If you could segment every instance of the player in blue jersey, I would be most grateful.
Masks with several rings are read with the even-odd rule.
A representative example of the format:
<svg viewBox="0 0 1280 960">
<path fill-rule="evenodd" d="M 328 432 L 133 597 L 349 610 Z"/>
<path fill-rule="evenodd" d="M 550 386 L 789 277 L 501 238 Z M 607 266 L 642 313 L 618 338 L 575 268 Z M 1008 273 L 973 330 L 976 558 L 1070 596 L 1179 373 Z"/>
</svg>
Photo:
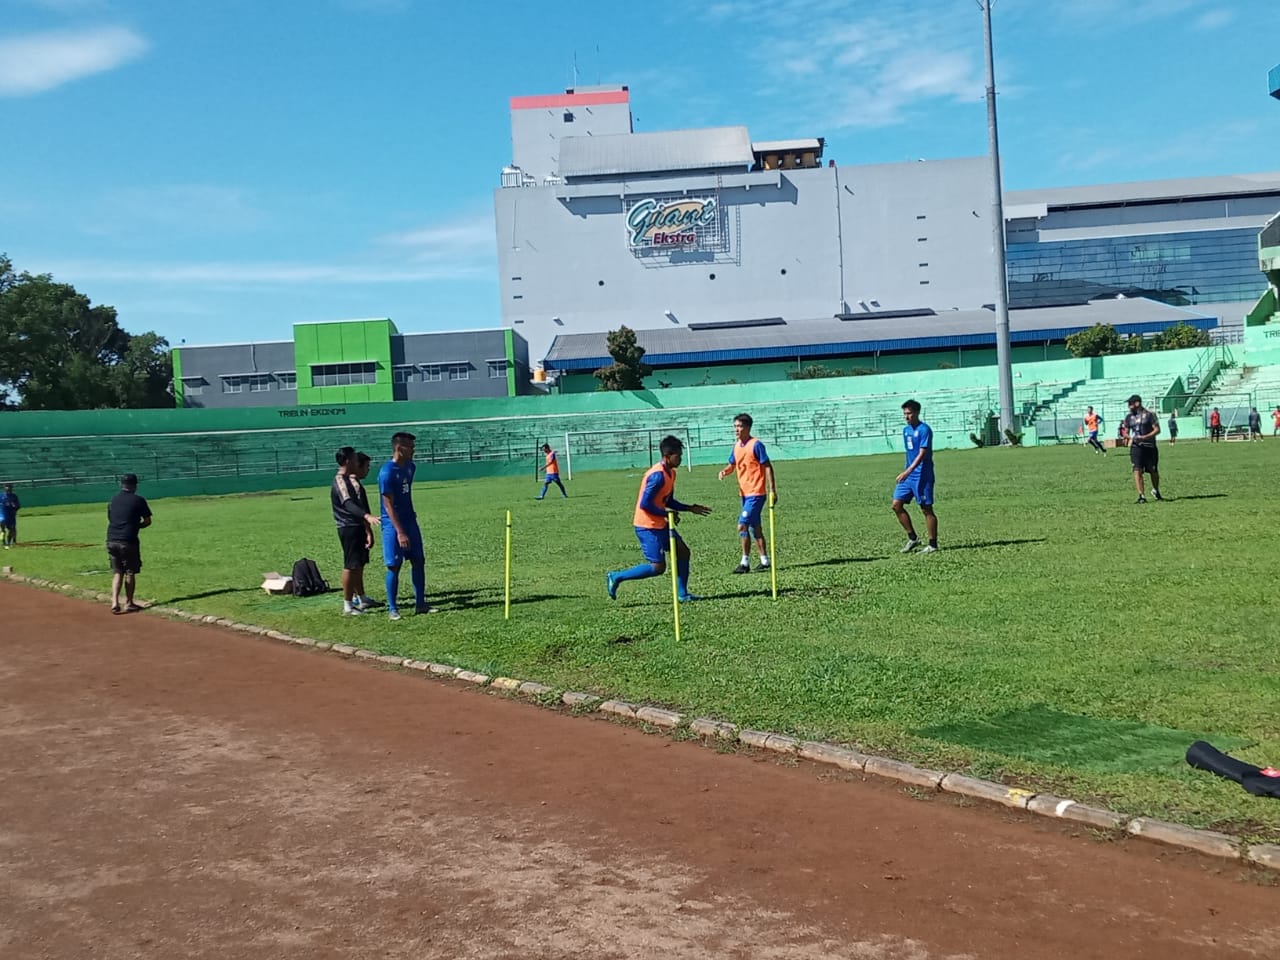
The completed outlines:
<svg viewBox="0 0 1280 960">
<path fill-rule="evenodd" d="M 425 598 L 425 559 L 422 539 L 412 498 L 412 486 L 417 466 L 413 461 L 416 437 L 406 432 L 398 432 L 392 436 L 393 457 L 380 468 L 378 479 L 381 507 L 382 532 L 389 616 L 391 620 L 399 620 L 398 601 L 399 574 L 405 559 L 410 563 L 415 602 L 415 612 L 422 614 L 438 612 L 436 608 L 428 605 Z"/>
<path fill-rule="evenodd" d="M 901 405 L 905 422 L 903 437 L 906 459 L 905 468 L 897 477 L 891 506 L 909 538 L 901 552 L 906 553 L 915 549 L 920 543 L 905 505 L 914 499 L 919 505 L 924 516 L 928 535 L 928 543 L 922 553 L 937 553 L 937 519 L 933 508 L 934 496 L 934 470 L 932 456 L 933 441 L 931 428 L 920 419 L 921 404 L 912 398 Z"/>
</svg>

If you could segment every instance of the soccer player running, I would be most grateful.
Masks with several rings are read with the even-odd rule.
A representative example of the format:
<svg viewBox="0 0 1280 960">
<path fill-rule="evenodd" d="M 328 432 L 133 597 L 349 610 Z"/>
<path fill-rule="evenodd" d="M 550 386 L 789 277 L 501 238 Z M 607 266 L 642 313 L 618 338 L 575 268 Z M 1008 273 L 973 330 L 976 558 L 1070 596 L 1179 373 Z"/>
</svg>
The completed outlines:
<svg viewBox="0 0 1280 960">
<path fill-rule="evenodd" d="M 1158 501 L 1163 499 L 1159 491 L 1158 452 L 1155 438 L 1160 432 L 1160 424 L 1155 414 L 1143 407 L 1141 397 L 1136 394 L 1127 399 L 1129 413 L 1124 420 L 1128 430 L 1130 453 L 1138 504 L 1146 504 L 1143 473 L 1149 473 L 1151 480 L 1153 497 Z"/>
<path fill-rule="evenodd" d="M 541 493 L 534 499 L 539 500 L 544 499 L 548 489 L 554 483 L 560 490 L 564 498 L 567 498 L 567 491 L 560 480 L 558 464 L 558 454 L 547 444 L 543 444 L 542 450 L 545 456 L 545 479 Z"/>
<path fill-rule="evenodd" d="M 331 507 L 343 556 L 342 588 L 343 598 L 343 615 L 349 616 L 362 614 L 365 606 L 363 592 L 363 570 L 369 559 L 369 549 L 372 542 L 371 525 L 381 525 L 381 519 L 370 513 L 366 495 L 357 478 L 357 452 L 350 446 L 339 448 L 335 455 L 338 469 L 331 487 Z M 369 457 L 365 456 L 366 471 Z"/>
<path fill-rule="evenodd" d="M 1095 413 L 1093 407 L 1089 405 L 1083 418 L 1084 425 L 1087 435 L 1087 443 L 1096 451 L 1106 457 L 1106 450 L 1099 440 L 1098 435 L 1101 418 Z"/>
<path fill-rule="evenodd" d="M 776 476 L 763 443 L 751 435 L 754 418 L 743 412 L 734 418 L 735 441 L 726 466 L 719 473 L 720 481 L 736 471 L 742 506 L 738 526 L 742 555 L 740 563 L 733 571 L 736 575 L 750 572 L 750 546 L 752 535 L 755 539 L 759 560 L 758 571 L 768 571 L 770 563 L 761 521 L 762 510 L 766 503 L 766 495 L 771 496 L 773 504 L 777 502 Z"/>
<path fill-rule="evenodd" d="M 416 614 L 438 613 L 437 608 L 428 605 L 425 598 L 425 558 L 422 539 L 412 498 L 412 486 L 416 470 L 414 459 L 416 437 L 406 432 L 397 432 L 392 437 L 393 457 L 380 468 L 378 479 L 380 497 L 384 562 L 387 568 L 386 586 L 389 620 L 396 621 L 401 619 L 398 607 L 399 574 L 405 560 L 410 563 Z"/>
<path fill-rule="evenodd" d="M 930 427 L 920 419 L 921 404 L 912 398 L 901 406 L 906 423 L 903 429 L 903 437 L 906 459 L 905 468 L 897 477 L 891 506 L 909 539 L 900 552 L 909 553 L 920 544 L 910 516 L 905 508 L 913 499 L 917 501 L 925 519 L 928 541 L 921 553 L 937 553 L 937 519 L 933 508 L 934 494 L 934 471 L 932 457 L 932 432 Z"/>
<path fill-rule="evenodd" d="M 681 602 L 701 599 L 688 591 L 690 551 L 677 531 L 668 530 L 667 511 L 684 512 L 705 516 L 711 513 L 711 508 L 700 504 L 687 505 L 675 499 L 674 491 L 676 472 L 682 461 L 683 443 L 676 437 L 668 434 L 660 443 L 661 460 L 646 472 L 641 482 L 633 519 L 635 530 L 645 562 L 624 570 L 606 573 L 607 592 L 611 599 L 616 599 L 620 582 L 661 576 L 666 570 L 665 554 L 674 550 L 677 564 L 678 598 Z"/>
</svg>

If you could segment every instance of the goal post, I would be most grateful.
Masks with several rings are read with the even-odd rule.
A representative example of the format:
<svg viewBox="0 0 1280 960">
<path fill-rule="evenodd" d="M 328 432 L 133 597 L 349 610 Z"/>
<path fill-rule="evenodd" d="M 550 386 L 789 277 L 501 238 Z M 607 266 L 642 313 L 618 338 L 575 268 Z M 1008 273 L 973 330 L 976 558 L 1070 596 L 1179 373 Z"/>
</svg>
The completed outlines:
<svg viewBox="0 0 1280 960">
<path fill-rule="evenodd" d="M 684 441 L 685 449 L 683 464 L 690 471 L 693 465 L 691 430 L 687 427 L 659 428 L 640 427 L 631 429 L 594 431 L 569 431 L 564 434 L 564 450 L 566 479 L 573 480 L 573 467 L 575 455 L 580 460 L 590 456 L 613 457 L 634 455 L 647 450 L 648 464 L 658 462 L 660 440 L 668 434 L 677 436 Z"/>
</svg>

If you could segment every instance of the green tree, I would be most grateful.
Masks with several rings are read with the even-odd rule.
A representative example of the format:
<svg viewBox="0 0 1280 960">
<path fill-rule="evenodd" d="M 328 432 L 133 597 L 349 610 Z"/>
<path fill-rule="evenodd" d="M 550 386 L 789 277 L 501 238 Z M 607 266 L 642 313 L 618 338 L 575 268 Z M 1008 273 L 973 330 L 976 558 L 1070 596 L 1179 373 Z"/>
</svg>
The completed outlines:
<svg viewBox="0 0 1280 960">
<path fill-rule="evenodd" d="M 618 329 L 607 334 L 607 349 L 615 363 L 594 371 L 594 375 L 600 382 L 599 389 L 608 391 L 639 390 L 644 388 L 644 378 L 652 373 L 652 368 L 642 362 L 646 351 L 639 345 L 634 331 L 624 325 Z"/>
<path fill-rule="evenodd" d="M 1067 336 L 1065 343 L 1068 350 L 1074 357 L 1094 357 L 1139 352 L 1142 348 L 1142 337 L 1124 337 L 1110 324 L 1096 324 L 1092 327 Z"/>
<path fill-rule="evenodd" d="M 1185 323 L 1180 322 L 1167 328 L 1152 339 L 1152 348 L 1156 350 L 1167 350 L 1202 347 L 1209 346 L 1212 342 L 1209 333 Z"/>
<path fill-rule="evenodd" d="M 167 341 L 153 332 L 132 336 L 118 325 L 115 307 L 94 304 L 71 285 L 58 283 L 49 275 L 14 274 L 10 258 L 0 255 L 0 389 L 25 410 L 79 409 L 168 406 L 172 402 L 167 393 L 172 373 Z"/>
</svg>

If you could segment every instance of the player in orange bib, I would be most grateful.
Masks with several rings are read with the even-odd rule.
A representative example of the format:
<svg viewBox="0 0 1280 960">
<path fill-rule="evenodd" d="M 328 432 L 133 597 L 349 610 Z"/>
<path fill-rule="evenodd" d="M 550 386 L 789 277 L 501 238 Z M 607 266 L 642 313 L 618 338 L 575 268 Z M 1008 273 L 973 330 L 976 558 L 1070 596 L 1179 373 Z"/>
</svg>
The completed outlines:
<svg viewBox="0 0 1280 960">
<path fill-rule="evenodd" d="M 1099 440 L 1098 435 L 1101 419 L 1099 415 L 1095 413 L 1093 407 L 1089 405 L 1083 418 L 1088 443 L 1094 450 L 1106 457 L 1106 450 Z"/>
<path fill-rule="evenodd" d="M 709 515 L 711 509 L 699 504 L 685 505 L 674 498 L 676 472 L 682 461 L 683 444 L 677 437 L 669 435 L 660 442 L 661 460 L 647 471 L 642 479 L 633 517 L 634 528 L 645 561 L 631 568 L 606 573 L 607 592 L 611 599 L 616 599 L 618 586 L 621 582 L 659 576 L 666 572 L 666 554 L 674 550 L 677 566 L 678 596 L 681 602 L 700 599 L 688 591 L 690 551 L 677 532 L 668 529 L 667 510 L 678 512 L 690 512 L 700 516 Z"/>
<path fill-rule="evenodd" d="M 742 504 L 738 525 L 742 554 L 740 563 L 734 570 L 735 575 L 750 572 L 750 543 L 753 535 L 756 542 L 760 565 L 757 570 L 767 571 L 770 563 L 761 521 L 762 510 L 766 503 L 766 496 L 771 496 L 773 504 L 777 502 L 776 480 L 773 467 L 763 443 L 751 435 L 753 419 L 749 414 L 743 413 L 734 418 L 735 443 L 726 466 L 719 473 L 720 481 L 736 471 Z"/>
<path fill-rule="evenodd" d="M 534 499 L 542 501 L 553 482 L 560 490 L 563 497 L 567 499 L 567 492 L 560 479 L 557 453 L 547 444 L 543 444 L 542 449 L 545 456 L 545 479 L 541 493 Z"/>
</svg>

